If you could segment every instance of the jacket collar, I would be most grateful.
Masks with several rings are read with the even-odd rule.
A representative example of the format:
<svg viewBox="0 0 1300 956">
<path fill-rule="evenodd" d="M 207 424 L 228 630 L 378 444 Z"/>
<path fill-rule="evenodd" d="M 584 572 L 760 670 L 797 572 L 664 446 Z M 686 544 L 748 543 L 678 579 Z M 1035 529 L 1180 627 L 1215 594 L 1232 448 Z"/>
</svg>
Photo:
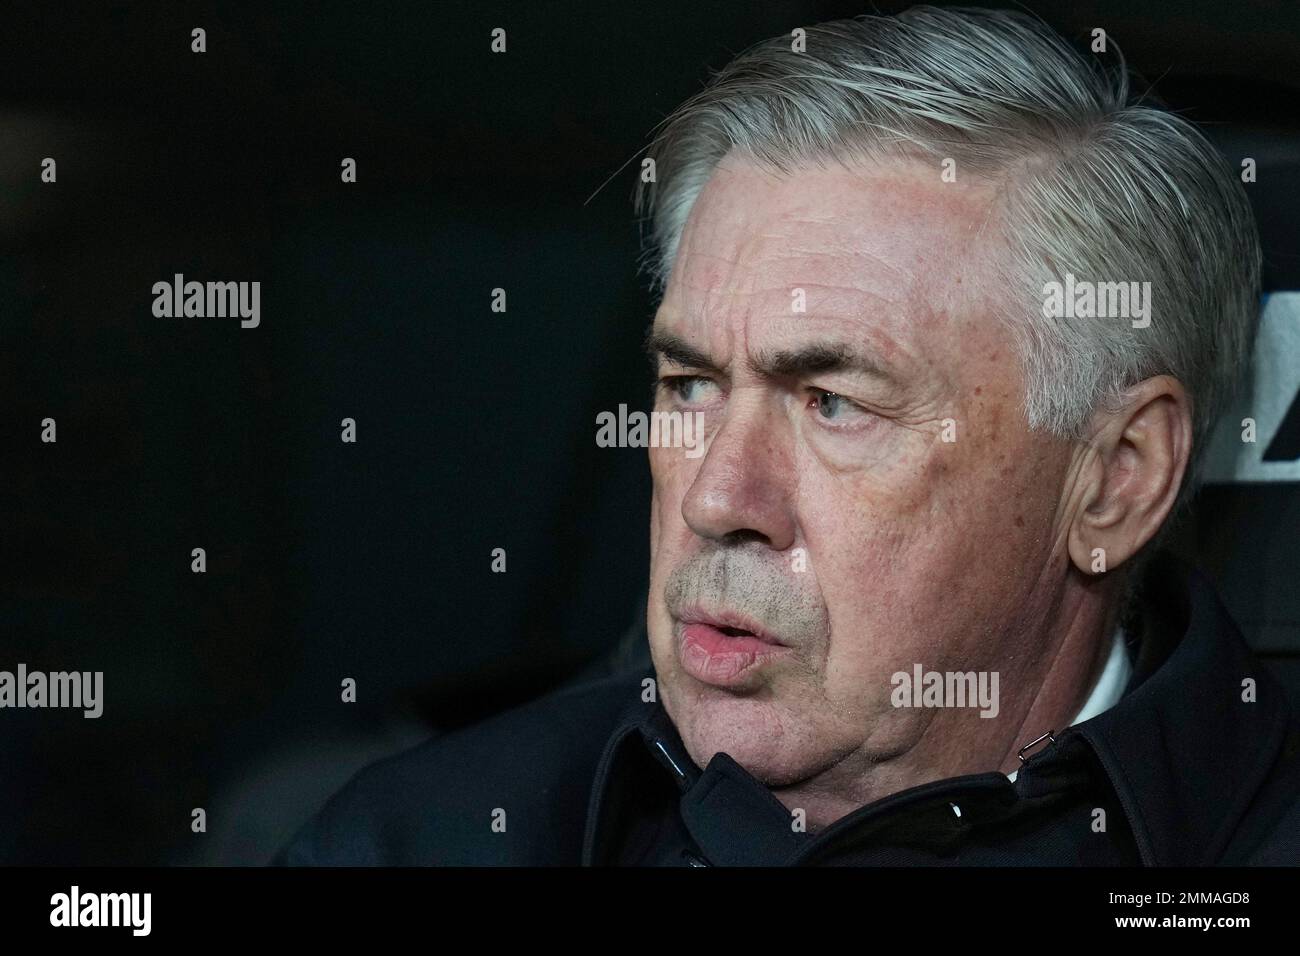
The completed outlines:
<svg viewBox="0 0 1300 956">
<path fill-rule="evenodd" d="M 591 797 L 583 853 L 584 866 L 608 862 L 609 842 L 620 826 L 620 806 L 642 782 L 633 779 L 636 767 L 656 766 L 660 777 L 675 783 L 682 823 L 694 841 L 709 859 L 720 866 L 762 865 L 792 857 L 801 844 L 800 835 L 792 832 L 790 814 L 772 793 L 724 752 L 715 755 L 703 771 L 694 763 L 661 703 L 636 701 L 625 708 L 599 762 Z"/>
<path fill-rule="evenodd" d="M 1282 688 L 1253 657 L 1206 576 L 1168 554 L 1152 559 L 1138 605 L 1142 613 L 1132 626 L 1138 653 L 1128 690 L 1116 706 L 1056 735 L 1056 743 L 1027 760 L 1016 790 L 1027 791 L 1055 764 L 1077 760 L 1081 740 L 1095 753 L 1124 810 L 1143 862 L 1148 865 L 1196 865 L 1214 862 L 1222 852 L 1254 795 L 1261 787 L 1283 743 L 1290 716 Z M 946 813 L 945 790 L 960 782 L 967 796 L 1004 804 L 1013 784 L 994 772 L 930 783 L 887 796 L 852 813 L 816 837 L 791 831 L 789 811 L 725 752 L 715 755 L 703 771 L 691 760 L 662 704 L 635 700 L 624 709 L 599 761 L 589 806 L 583 856 L 584 864 L 605 862 L 618 824 L 619 803 L 640 783 L 629 778 L 632 766 L 657 767 L 659 779 L 672 781 L 682 795 L 681 817 L 691 836 L 711 860 L 722 865 L 753 865 L 806 858 L 829 841 L 850 838 L 863 826 L 879 827 L 890 812 L 923 810 L 932 804 Z M 1243 700 L 1248 679 L 1254 682 L 1254 702 Z"/>
<path fill-rule="evenodd" d="M 1115 707 L 1064 732 L 1057 741 L 1074 734 L 1086 741 L 1098 757 L 1125 811 L 1144 864 L 1150 865 L 1208 865 L 1221 855 L 1254 796 L 1261 788 L 1282 747 L 1291 713 L 1283 689 L 1253 655 L 1205 574 L 1166 553 L 1153 559 L 1141 598 L 1143 631 L 1137 664 L 1127 693 Z"/>
</svg>

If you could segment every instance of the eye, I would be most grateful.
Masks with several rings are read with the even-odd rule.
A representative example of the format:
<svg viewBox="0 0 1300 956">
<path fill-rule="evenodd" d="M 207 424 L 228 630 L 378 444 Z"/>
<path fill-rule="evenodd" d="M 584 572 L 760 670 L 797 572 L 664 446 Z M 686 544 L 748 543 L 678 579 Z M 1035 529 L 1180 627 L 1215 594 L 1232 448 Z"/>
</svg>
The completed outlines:
<svg viewBox="0 0 1300 956">
<path fill-rule="evenodd" d="M 708 396 L 708 387 L 716 385 L 712 380 L 702 376 L 678 375 L 662 376 L 658 382 L 673 398 L 684 404 L 694 404 L 706 400 Z"/>
<path fill-rule="evenodd" d="M 868 414 L 865 409 L 848 399 L 836 393 L 811 387 L 808 408 L 815 410 L 818 417 L 827 422 L 842 425 L 853 423 L 863 418 Z"/>
</svg>

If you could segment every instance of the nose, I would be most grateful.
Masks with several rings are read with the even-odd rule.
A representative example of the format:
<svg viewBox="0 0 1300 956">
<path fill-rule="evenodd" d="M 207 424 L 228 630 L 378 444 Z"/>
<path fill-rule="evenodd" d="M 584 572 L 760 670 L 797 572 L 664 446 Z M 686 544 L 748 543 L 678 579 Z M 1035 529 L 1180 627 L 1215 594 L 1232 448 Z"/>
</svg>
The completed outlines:
<svg viewBox="0 0 1300 956">
<path fill-rule="evenodd" d="M 795 482 L 787 436 L 773 413 L 759 404 L 738 404 L 733 397 L 724 419 L 713 435 L 694 480 L 682 502 L 682 516 L 690 528 L 701 537 L 719 541 L 760 540 L 779 552 L 793 545 L 797 531 L 792 505 Z"/>
</svg>

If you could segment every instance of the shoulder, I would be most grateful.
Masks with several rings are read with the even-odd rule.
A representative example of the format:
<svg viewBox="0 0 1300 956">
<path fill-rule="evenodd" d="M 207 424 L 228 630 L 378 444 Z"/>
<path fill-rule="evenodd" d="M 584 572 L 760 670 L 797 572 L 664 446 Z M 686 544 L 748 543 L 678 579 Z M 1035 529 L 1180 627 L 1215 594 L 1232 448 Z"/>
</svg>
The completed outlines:
<svg viewBox="0 0 1300 956">
<path fill-rule="evenodd" d="M 457 730 L 361 769 L 300 831 L 273 861 L 282 865 L 508 865 L 575 864 L 579 863 L 588 801 L 597 763 L 621 713 L 639 692 L 641 674 L 602 679 L 559 691 L 470 727 Z"/>
<path fill-rule="evenodd" d="M 1300 866 L 1300 723 L 1293 718 L 1288 723 L 1288 730 L 1281 752 L 1266 781 L 1239 824 L 1224 862 L 1260 866 Z"/>
</svg>

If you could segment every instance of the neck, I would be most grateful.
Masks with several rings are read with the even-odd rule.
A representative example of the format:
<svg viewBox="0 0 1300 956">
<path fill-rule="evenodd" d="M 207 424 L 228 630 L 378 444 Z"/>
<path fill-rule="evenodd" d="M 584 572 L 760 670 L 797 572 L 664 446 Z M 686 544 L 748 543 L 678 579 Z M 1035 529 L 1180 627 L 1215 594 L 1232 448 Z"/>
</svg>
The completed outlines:
<svg viewBox="0 0 1300 956">
<path fill-rule="evenodd" d="M 1114 607 L 1118 581 L 1071 576 L 1047 599 L 1040 598 L 1010 633 L 991 669 L 999 671 L 1000 698 L 997 717 L 984 719 L 974 707 L 927 710 L 928 720 L 907 751 L 882 759 L 864 746 L 815 777 L 772 791 L 788 808 L 803 807 L 810 829 L 821 829 L 868 803 L 921 784 L 962 775 L 994 771 L 1009 773 L 1019 768 L 1019 750 L 1046 733 L 1063 731 L 1082 707 L 1103 669 L 1116 623 Z"/>
</svg>

